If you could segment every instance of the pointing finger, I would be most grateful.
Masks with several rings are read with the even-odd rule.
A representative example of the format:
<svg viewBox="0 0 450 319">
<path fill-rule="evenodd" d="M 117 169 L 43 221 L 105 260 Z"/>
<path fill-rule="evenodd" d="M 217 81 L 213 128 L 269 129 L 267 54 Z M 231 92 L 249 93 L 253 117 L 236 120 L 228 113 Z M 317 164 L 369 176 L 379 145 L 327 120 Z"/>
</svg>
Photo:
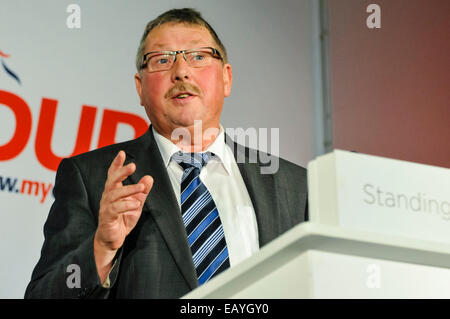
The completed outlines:
<svg viewBox="0 0 450 319">
<path fill-rule="evenodd" d="M 114 171 L 118 169 L 123 166 L 126 156 L 124 151 L 120 150 L 112 162 L 109 168 L 109 171 Z"/>
</svg>

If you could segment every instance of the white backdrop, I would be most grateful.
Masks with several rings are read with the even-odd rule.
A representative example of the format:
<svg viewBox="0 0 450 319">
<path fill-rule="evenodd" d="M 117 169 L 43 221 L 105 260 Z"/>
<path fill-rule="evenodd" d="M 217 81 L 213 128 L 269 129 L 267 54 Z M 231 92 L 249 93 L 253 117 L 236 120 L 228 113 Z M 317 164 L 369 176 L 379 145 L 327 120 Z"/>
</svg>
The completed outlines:
<svg viewBox="0 0 450 319">
<path fill-rule="evenodd" d="M 93 133 L 89 144 L 89 134 L 83 140 L 89 150 L 98 147 L 103 114 L 118 111 L 139 116 L 133 123 L 148 123 L 144 110 L 140 106 L 133 82 L 135 53 L 146 23 L 161 13 L 173 7 L 193 7 L 199 10 L 216 30 L 227 48 L 234 75 L 232 94 L 225 101 L 222 121 L 223 127 L 244 128 L 280 128 L 280 156 L 303 166 L 321 152 L 316 145 L 320 145 L 320 112 L 315 110 L 315 89 L 313 83 L 318 83 L 314 52 L 317 48 L 318 39 L 315 35 L 316 18 L 313 0 L 296 0 L 168 1 L 77 1 L 51 0 L 30 1 L 2 0 L 0 14 L 0 215 L 0 298 L 22 298 L 33 269 L 39 257 L 43 239 L 43 226 L 53 199 L 51 192 L 55 174 L 55 159 L 72 155 L 78 133 L 89 133 L 88 120 L 79 128 L 80 118 L 83 109 L 90 114 Z M 67 28 L 67 7 L 74 2 L 81 8 L 81 28 Z M 115 142 L 134 138 L 136 132 L 130 124 L 118 124 Z M 57 102 L 53 133 L 45 135 L 51 131 L 52 109 Z M 50 156 L 56 156 L 52 163 Z"/>
</svg>

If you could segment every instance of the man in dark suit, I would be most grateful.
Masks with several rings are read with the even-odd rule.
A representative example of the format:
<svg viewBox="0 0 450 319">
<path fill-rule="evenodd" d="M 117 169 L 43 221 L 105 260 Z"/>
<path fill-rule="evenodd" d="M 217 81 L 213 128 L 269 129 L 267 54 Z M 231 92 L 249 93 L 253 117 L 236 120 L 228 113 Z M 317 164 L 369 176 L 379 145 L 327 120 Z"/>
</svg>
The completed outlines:
<svg viewBox="0 0 450 319">
<path fill-rule="evenodd" d="M 307 220 L 307 201 L 306 170 L 292 163 L 273 157 L 268 157 L 278 162 L 277 170 L 264 174 L 263 154 L 236 144 L 225 133 L 219 121 L 224 98 L 230 94 L 232 78 L 231 66 L 227 63 L 226 50 L 211 26 L 193 9 L 177 9 L 166 12 L 148 24 L 141 41 L 136 60 L 138 72 L 135 76 L 137 92 L 152 124 L 144 135 L 134 140 L 113 145 L 63 160 L 58 169 L 54 190 L 55 199 L 44 227 L 45 240 L 39 261 L 35 268 L 25 294 L 28 298 L 179 298 L 226 269 L 249 257 L 260 248 L 296 224 Z"/>
</svg>

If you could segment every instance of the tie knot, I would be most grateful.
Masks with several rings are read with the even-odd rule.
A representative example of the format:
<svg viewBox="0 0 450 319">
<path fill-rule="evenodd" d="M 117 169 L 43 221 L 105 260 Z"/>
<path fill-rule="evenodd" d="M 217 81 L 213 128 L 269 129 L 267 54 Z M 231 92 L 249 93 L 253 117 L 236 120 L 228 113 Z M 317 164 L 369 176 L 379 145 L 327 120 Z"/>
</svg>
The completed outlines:
<svg viewBox="0 0 450 319">
<path fill-rule="evenodd" d="M 174 153 L 172 157 L 182 168 L 186 170 L 188 168 L 193 167 L 198 168 L 200 171 L 205 164 L 214 156 L 214 154 L 210 152 L 200 153 L 186 153 L 181 151 L 177 151 L 179 152 Z"/>
</svg>

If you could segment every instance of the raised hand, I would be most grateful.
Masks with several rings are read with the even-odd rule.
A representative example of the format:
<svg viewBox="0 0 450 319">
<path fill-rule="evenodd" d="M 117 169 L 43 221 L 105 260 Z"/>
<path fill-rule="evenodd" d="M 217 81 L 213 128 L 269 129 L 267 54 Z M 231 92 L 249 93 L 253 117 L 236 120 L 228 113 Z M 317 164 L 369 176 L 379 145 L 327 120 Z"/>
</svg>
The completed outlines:
<svg viewBox="0 0 450 319">
<path fill-rule="evenodd" d="M 94 252 L 97 268 L 101 281 L 103 282 L 112 266 L 112 261 L 117 251 L 123 244 L 126 237 L 136 225 L 140 217 L 145 200 L 153 185 L 153 179 L 150 175 L 143 176 L 137 184 L 124 186 L 122 183 L 128 176 L 134 173 L 137 166 L 133 163 L 123 166 L 126 157 L 125 152 L 120 151 L 111 164 L 108 170 L 108 174 L 101 200 L 100 205 L 98 225 L 94 239 Z"/>
</svg>

